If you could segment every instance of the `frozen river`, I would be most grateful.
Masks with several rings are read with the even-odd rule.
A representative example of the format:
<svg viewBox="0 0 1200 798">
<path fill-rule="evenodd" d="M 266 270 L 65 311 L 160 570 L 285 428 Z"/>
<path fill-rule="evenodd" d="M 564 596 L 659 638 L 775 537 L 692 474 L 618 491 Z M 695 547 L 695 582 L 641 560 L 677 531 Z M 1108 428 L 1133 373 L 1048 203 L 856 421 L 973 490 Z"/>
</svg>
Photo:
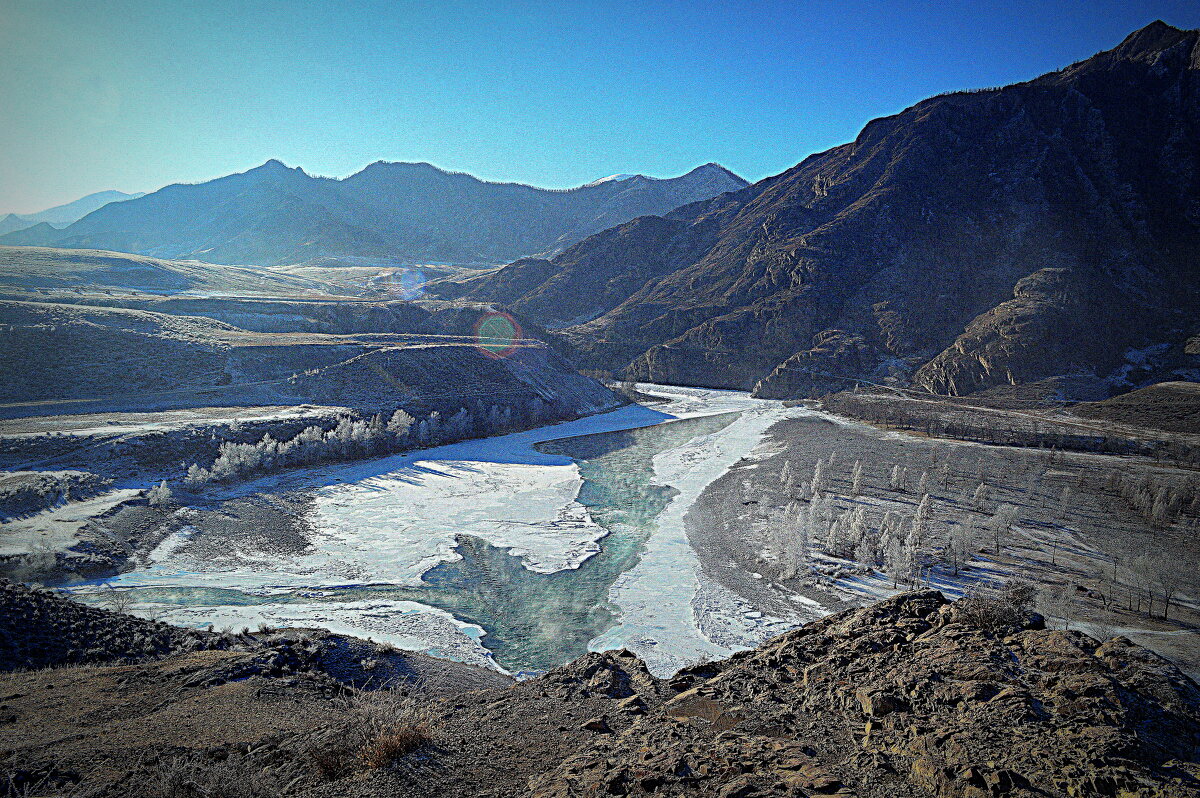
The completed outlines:
<svg viewBox="0 0 1200 798">
<path fill-rule="evenodd" d="M 660 676 L 704 657 L 720 657 L 789 626 L 789 620 L 765 618 L 704 577 L 684 529 L 684 516 L 706 486 L 755 449 L 775 421 L 808 412 L 735 392 L 643 385 L 667 401 L 653 406 L 634 406 L 537 430 L 446 446 L 367 462 L 320 468 L 240 486 L 238 492 L 301 496 L 303 544 L 285 549 L 271 544 L 271 530 L 232 542 L 186 526 L 152 551 L 136 569 L 110 581 L 114 586 L 135 589 L 136 611 L 188 627 L 315 626 L 392 643 L 400 647 L 519 672 L 545 670 L 590 650 L 626 647 L 638 652 Z"/>
</svg>

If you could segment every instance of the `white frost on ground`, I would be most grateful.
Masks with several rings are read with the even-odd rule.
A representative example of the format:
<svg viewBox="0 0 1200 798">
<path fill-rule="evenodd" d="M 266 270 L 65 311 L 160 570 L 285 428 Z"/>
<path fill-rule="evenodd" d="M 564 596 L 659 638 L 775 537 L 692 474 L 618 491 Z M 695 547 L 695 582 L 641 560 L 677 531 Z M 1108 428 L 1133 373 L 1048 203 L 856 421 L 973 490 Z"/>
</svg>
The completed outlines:
<svg viewBox="0 0 1200 798">
<path fill-rule="evenodd" d="M 142 491 L 133 489 L 119 489 L 85 500 L 58 505 L 32 515 L 0 524 L 0 556 L 15 556 L 40 551 L 63 551 L 76 543 L 78 534 L 87 524 L 122 503 L 139 495 Z"/>
<path fill-rule="evenodd" d="M 261 623 L 276 628 L 321 628 L 333 632 L 391 644 L 404 650 L 417 651 L 470 664 L 502 670 L 479 641 L 485 632 L 481 627 L 456 620 L 450 613 L 415 602 L 387 600 L 361 600 L 349 602 L 271 603 L 254 605 L 190 606 L 145 603 L 133 606 L 132 613 L 185 627 L 200 628 L 212 625 L 216 630 L 229 629 L 237 633 L 246 628 L 257 629 Z"/>
<path fill-rule="evenodd" d="M 619 577 L 610 590 L 610 601 L 622 610 L 619 622 L 612 628 L 589 643 L 589 649 L 596 651 L 625 647 L 643 657 L 652 673 L 663 676 L 706 657 L 724 657 L 745 645 L 735 643 L 729 632 L 731 619 L 740 613 L 747 627 L 771 627 L 781 631 L 786 620 L 747 616 L 737 602 L 708 582 L 701 597 L 700 563 L 688 540 L 683 518 L 707 487 L 755 449 L 766 430 L 780 420 L 810 413 L 802 408 L 784 408 L 781 402 L 749 399 L 745 394 L 727 393 L 720 401 L 741 405 L 742 415 L 726 428 L 661 453 L 654 458 L 655 482 L 680 491 L 663 511 L 638 563 Z M 702 631 L 705 627 L 720 632 L 724 644 L 716 642 Z M 757 636 L 747 631 L 747 640 Z"/>
</svg>

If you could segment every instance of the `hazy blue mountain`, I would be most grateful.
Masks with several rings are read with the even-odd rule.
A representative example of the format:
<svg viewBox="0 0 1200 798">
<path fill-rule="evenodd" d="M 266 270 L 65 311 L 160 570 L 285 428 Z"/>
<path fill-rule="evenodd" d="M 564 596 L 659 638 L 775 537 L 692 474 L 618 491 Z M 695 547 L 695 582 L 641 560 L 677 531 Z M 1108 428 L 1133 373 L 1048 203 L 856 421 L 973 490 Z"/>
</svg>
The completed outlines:
<svg viewBox="0 0 1200 798">
<path fill-rule="evenodd" d="M 548 190 L 520 184 L 486 182 L 467 174 L 447 172 L 425 163 L 374 163 L 344 180 L 316 177 L 273 160 L 253 169 L 199 184 L 175 184 L 132 201 L 103 207 L 60 231 L 41 229 L 11 233 L 0 238 L 3 244 L 104 249 L 169 258 L 196 258 L 209 262 L 273 265 L 343 257 L 412 262 L 498 263 L 533 254 L 552 254 L 596 232 L 643 215 L 667 213 L 677 207 L 746 186 L 747 182 L 716 164 L 707 164 L 677 178 L 655 179 L 640 175 L 599 181 L 569 190 Z"/>
<path fill-rule="evenodd" d="M 16 214 L 12 213 L 0 218 L 0 235 L 19 230 L 27 229 L 43 222 L 55 227 L 62 227 L 70 224 L 109 203 L 126 201 L 144 196 L 141 192 L 133 194 L 112 190 L 90 194 L 72 202 L 53 207 L 33 214 Z"/>
<path fill-rule="evenodd" d="M 10 214 L 0 217 L 0 235 L 6 234 L 11 232 L 28 228 L 34 223 L 28 222 L 22 217 L 16 214 Z"/>
</svg>

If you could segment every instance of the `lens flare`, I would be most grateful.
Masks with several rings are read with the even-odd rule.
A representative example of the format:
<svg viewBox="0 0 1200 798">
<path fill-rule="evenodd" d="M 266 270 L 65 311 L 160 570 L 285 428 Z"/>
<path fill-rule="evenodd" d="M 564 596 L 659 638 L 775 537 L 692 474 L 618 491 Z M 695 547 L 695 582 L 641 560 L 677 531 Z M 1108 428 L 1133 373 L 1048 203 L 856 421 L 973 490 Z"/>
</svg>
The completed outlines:
<svg viewBox="0 0 1200 798">
<path fill-rule="evenodd" d="M 517 350 L 517 343 L 523 336 L 520 326 L 512 316 L 503 312 L 490 312 L 481 317 L 474 326 L 475 347 L 482 353 L 493 358 L 505 358 Z"/>
<path fill-rule="evenodd" d="M 409 300 L 420 298 L 424 293 L 422 287 L 425 281 L 423 273 L 417 269 L 399 268 L 392 271 L 386 278 L 386 291 L 390 298 Z"/>
</svg>

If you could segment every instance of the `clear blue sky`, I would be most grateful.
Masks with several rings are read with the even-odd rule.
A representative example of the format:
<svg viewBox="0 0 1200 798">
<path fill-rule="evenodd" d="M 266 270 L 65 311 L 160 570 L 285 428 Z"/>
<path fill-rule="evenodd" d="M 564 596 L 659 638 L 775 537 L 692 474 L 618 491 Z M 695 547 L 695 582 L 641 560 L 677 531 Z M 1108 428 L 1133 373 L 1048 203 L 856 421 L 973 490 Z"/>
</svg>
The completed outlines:
<svg viewBox="0 0 1200 798">
<path fill-rule="evenodd" d="M 621 171 L 670 176 L 713 160 L 753 180 L 782 171 L 809 154 L 851 139 L 868 119 L 895 112 L 933 93 L 1024 80 L 1113 46 L 1128 33 L 1159 17 L 1178 27 L 1200 27 L 1200 1 L 1085 0 L 1050 2 L 662 2 L 528 3 L 482 2 L 225 2 L 221 0 L 0 0 L 0 211 L 31 212 L 102 189 L 149 191 L 171 182 L 196 181 L 249 168 L 273 157 L 316 174 L 344 176 L 375 160 L 420 160 L 494 179 L 562 188 Z"/>
</svg>

